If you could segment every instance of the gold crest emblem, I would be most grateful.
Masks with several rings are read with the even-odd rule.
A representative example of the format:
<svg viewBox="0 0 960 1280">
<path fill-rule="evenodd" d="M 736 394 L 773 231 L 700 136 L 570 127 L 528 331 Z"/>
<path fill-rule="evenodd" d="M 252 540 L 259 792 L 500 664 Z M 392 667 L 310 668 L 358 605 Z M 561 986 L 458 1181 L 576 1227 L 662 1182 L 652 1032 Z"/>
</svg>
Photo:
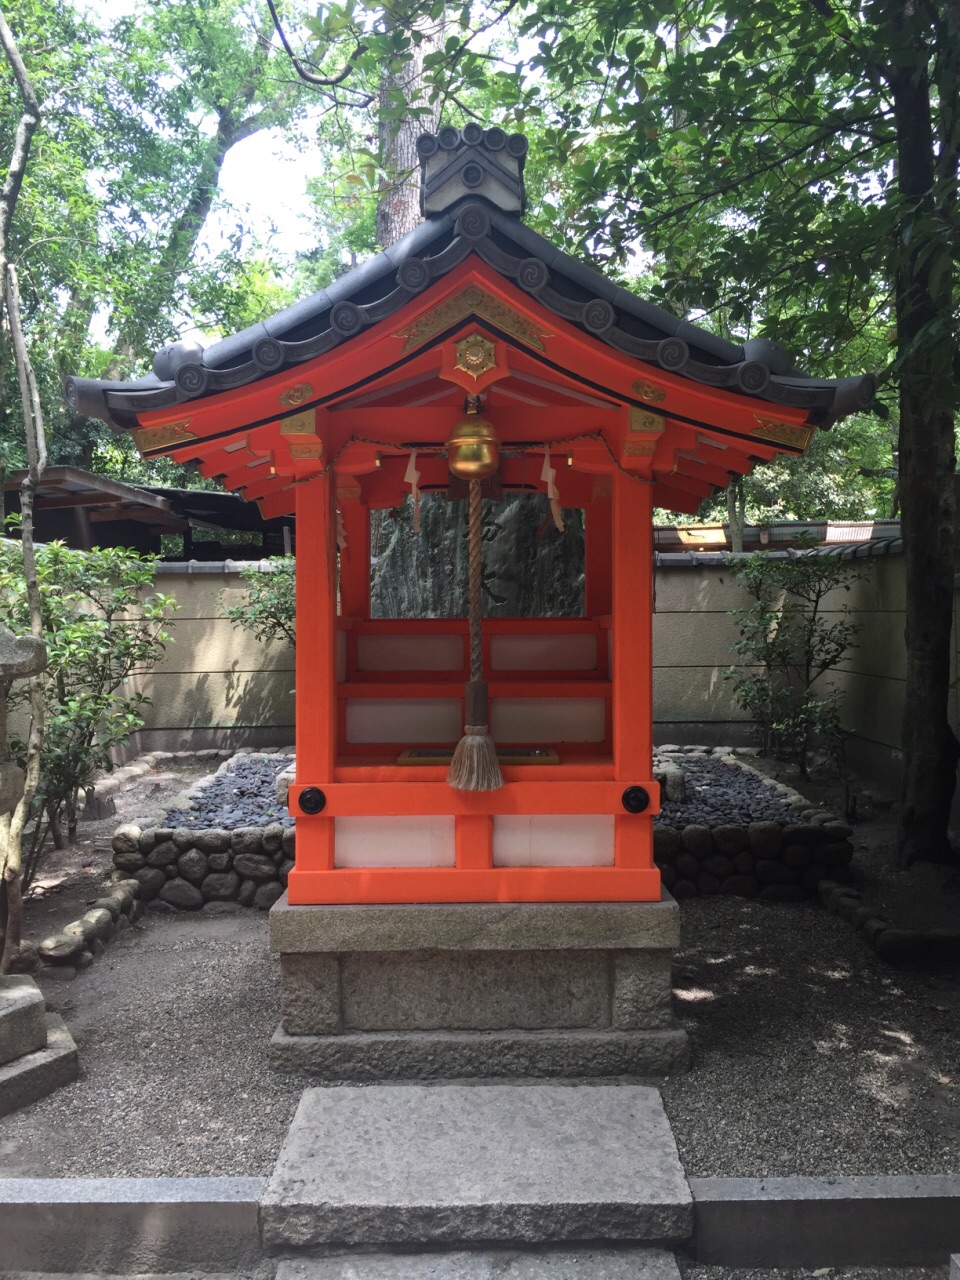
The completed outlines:
<svg viewBox="0 0 960 1280">
<path fill-rule="evenodd" d="M 280 394 L 279 399 L 280 404 L 284 407 L 295 407 L 304 403 L 312 393 L 312 389 L 310 384 L 303 382 L 286 389 Z"/>
<path fill-rule="evenodd" d="M 456 343 L 456 362 L 454 367 L 467 373 L 476 379 L 489 370 L 496 368 L 496 353 L 495 344 L 479 334 L 473 334 Z"/>
</svg>

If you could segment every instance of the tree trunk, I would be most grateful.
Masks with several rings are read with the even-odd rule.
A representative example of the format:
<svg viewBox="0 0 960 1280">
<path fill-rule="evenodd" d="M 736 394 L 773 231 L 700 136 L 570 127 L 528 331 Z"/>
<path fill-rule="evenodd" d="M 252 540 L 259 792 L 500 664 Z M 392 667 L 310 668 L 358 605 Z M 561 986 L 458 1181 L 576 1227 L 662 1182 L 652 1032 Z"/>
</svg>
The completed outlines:
<svg viewBox="0 0 960 1280">
<path fill-rule="evenodd" d="M 436 132 L 439 126 L 440 103 L 417 102 L 421 88 L 424 57 L 442 48 L 445 30 L 443 21 L 428 21 L 418 28 L 422 36 L 421 44 L 411 46 L 411 59 L 397 74 L 384 73 L 379 85 L 378 147 L 381 171 L 387 175 L 381 188 L 377 211 L 377 243 L 385 249 L 417 227 L 422 220 L 419 199 L 419 161 L 416 150 L 416 140 L 422 132 Z M 412 117 L 407 110 L 399 120 L 394 118 L 401 101 L 408 107 L 413 104 L 429 107 L 429 115 Z"/>
<path fill-rule="evenodd" d="M 745 509 L 746 503 L 743 476 L 732 478 L 726 492 L 728 523 L 730 531 L 731 551 L 737 555 L 743 552 L 743 539 L 745 520 Z"/>
<path fill-rule="evenodd" d="M 934 142 L 932 94 L 924 56 L 916 65 L 893 69 L 890 74 L 897 131 L 900 219 L 896 282 L 896 305 L 900 353 L 900 492 L 906 571 L 906 686 L 902 739 L 904 762 L 899 848 L 904 865 L 920 859 L 942 861 L 952 857 L 948 829 L 960 747 L 948 719 L 955 561 L 954 348 L 949 320 L 954 304 L 949 242 L 941 218 L 955 216 L 956 161 L 952 173 L 938 173 L 938 149 Z M 902 35 L 901 49 L 921 51 L 916 28 L 922 26 L 911 2 L 902 6 L 893 22 Z M 941 162 L 954 140 L 940 137 Z"/>
</svg>

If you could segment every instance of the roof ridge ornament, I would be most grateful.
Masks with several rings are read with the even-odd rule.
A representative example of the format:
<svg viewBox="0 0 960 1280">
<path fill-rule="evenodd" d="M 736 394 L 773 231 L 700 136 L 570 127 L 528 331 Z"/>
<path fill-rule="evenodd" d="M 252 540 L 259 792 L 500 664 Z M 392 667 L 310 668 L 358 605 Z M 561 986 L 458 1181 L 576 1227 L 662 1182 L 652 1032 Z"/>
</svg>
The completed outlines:
<svg viewBox="0 0 960 1280">
<path fill-rule="evenodd" d="M 520 216 L 525 208 L 523 170 L 528 147 L 527 140 L 523 134 L 508 135 L 499 126 L 486 129 L 471 121 L 461 130 L 447 125 L 436 134 L 424 133 L 417 140 L 417 150 L 421 167 L 421 211 L 425 217 L 437 217 L 447 212 L 453 205 L 467 197 L 483 197 L 502 212 Z"/>
</svg>

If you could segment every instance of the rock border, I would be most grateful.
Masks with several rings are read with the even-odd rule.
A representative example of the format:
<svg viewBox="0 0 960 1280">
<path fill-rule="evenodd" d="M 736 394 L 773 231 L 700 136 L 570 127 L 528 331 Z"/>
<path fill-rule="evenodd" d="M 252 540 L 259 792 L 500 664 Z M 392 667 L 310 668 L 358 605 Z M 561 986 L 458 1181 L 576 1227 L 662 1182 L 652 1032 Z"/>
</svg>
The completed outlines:
<svg viewBox="0 0 960 1280">
<path fill-rule="evenodd" d="M 862 894 L 850 885 L 825 879 L 819 886 L 819 900 L 828 911 L 848 921 L 883 962 L 892 966 L 929 965 L 955 966 L 960 963 L 960 930 L 934 929 L 924 931 L 898 928 L 863 903 Z"/>
<path fill-rule="evenodd" d="M 117 859 L 118 836 L 123 849 L 129 847 L 129 837 L 121 834 L 135 830 L 138 845 L 144 833 L 139 825 L 124 823 L 113 835 L 114 868 L 108 885 L 86 913 L 36 944 L 24 942 L 12 970 L 18 973 L 32 973 L 43 978 L 69 982 L 92 963 L 115 937 L 141 918 L 151 897 L 138 878 Z M 222 761 L 220 771 L 238 754 L 276 754 L 273 750 L 256 753 L 251 749 L 230 750 L 207 748 L 194 751 L 149 752 L 110 772 L 96 775 L 83 813 L 86 818 L 108 816 L 107 805 L 113 806 L 113 796 L 126 784 L 143 777 L 158 766 L 171 762 L 182 765 Z M 197 789 L 210 784 L 214 775 L 197 780 L 190 789 L 174 796 L 167 807 L 174 809 L 188 808 Z M 158 808 L 140 822 L 163 822 L 168 808 Z M 279 871 L 271 866 L 271 881 L 279 879 Z M 277 886 L 276 898 L 283 893 L 285 881 Z M 175 905 L 168 904 L 160 909 L 175 910 Z M 191 838 L 204 833 L 188 832 Z M 162 832 L 171 839 L 175 832 Z"/>
<path fill-rule="evenodd" d="M 750 765 L 749 758 L 760 753 L 754 748 L 660 746 L 655 749 L 657 766 L 679 769 L 685 756 L 713 756 L 725 764 L 745 770 L 780 796 L 792 812 L 792 820 L 755 822 L 745 825 L 722 824 L 712 827 L 693 823 L 681 828 L 654 825 L 654 861 L 660 871 L 664 886 L 678 901 L 700 896 L 735 896 L 782 903 L 816 901 L 821 883 L 845 879 L 853 855 L 852 828 L 828 811 L 815 808 L 795 790 Z"/>
<path fill-rule="evenodd" d="M 285 890 L 288 875 L 294 864 L 295 830 L 278 822 L 229 829 L 173 827 L 166 823 L 168 813 L 190 809 L 205 790 L 240 756 L 259 758 L 293 754 L 293 748 L 257 750 L 242 748 L 230 752 L 197 753 L 198 760 L 223 758 L 216 772 L 198 780 L 187 790 L 174 796 L 163 809 L 157 809 L 137 821 L 122 824 L 112 836 L 114 874 L 131 878 L 138 884 L 137 899 L 154 912 L 201 911 L 226 911 L 235 906 L 268 911 Z"/>
</svg>

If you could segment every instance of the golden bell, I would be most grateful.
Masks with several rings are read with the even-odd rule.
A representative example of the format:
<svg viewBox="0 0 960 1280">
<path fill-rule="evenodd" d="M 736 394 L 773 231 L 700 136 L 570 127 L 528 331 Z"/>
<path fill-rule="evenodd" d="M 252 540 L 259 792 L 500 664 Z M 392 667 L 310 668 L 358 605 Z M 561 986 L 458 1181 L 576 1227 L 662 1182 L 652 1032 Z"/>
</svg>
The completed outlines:
<svg viewBox="0 0 960 1280">
<path fill-rule="evenodd" d="M 499 462 L 499 441 L 493 426 L 490 422 L 478 414 L 469 414 L 455 425 L 447 442 L 449 468 L 452 474 L 464 480 L 483 479 L 496 472 Z"/>
</svg>

